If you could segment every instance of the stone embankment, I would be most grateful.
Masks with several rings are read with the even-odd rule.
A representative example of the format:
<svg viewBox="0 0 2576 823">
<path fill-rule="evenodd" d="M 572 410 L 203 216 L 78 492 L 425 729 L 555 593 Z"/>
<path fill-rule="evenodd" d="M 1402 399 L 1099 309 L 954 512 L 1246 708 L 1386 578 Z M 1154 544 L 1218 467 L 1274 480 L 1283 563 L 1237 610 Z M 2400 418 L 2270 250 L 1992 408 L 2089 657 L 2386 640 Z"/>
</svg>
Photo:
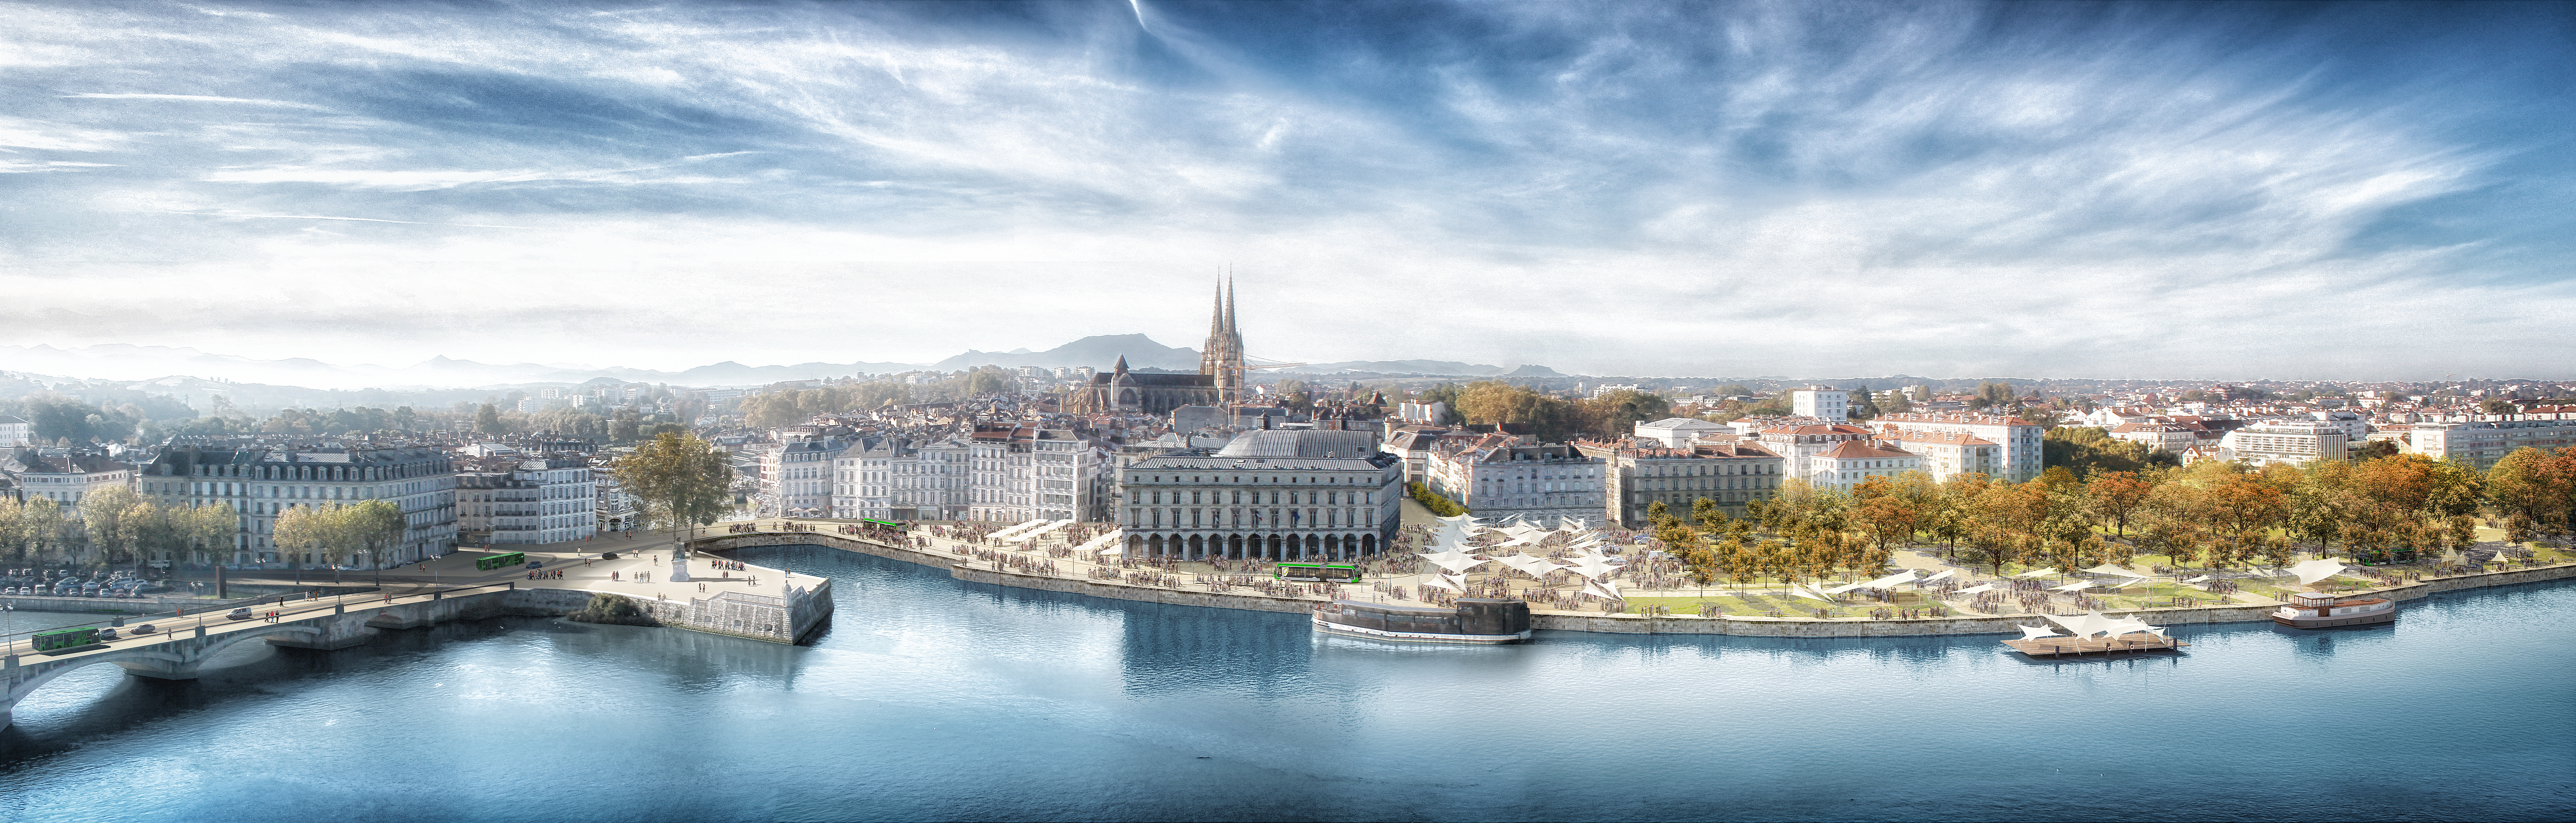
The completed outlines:
<svg viewBox="0 0 2576 823">
<path fill-rule="evenodd" d="M 1002 569 L 952 554 L 884 544 L 857 536 L 819 532 L 753 533 L 704 538 L 691 544 L 701 550 L 728 550 L 757 546 L 820 545 L 944 569 L 954 578 L 972 582 L 1141 602 L 1289 613 L 1309 612 L 1320 600 L 1279 597 L 1253 592 L 1196 592 L 1110 580 L 1045 575 Z M 1843 638 L 2017 633 L 2016 625 L 2033 625 L 2046 621 L 2038 615 L 1980 616 L 1891 620 L 1717 617 L 1685 615 L 1581 614 L 1543 611 L 1532 614 L 1537 629 L 1627 634 L 1709 634 L 1768 637 Z M 2344 598 L 2384 594 L 2404 601 L 2449 591 L 2576 578 L 2576 562 L 2548 566 L 2438 578 L 2408 584 L 2340 593 Z M 2277 606 L 2228 605 L 2108 611 L 2111 616 L 2136 616 L 2152 625 L 2173 626 L 2269 621 Z"/>
</svg>

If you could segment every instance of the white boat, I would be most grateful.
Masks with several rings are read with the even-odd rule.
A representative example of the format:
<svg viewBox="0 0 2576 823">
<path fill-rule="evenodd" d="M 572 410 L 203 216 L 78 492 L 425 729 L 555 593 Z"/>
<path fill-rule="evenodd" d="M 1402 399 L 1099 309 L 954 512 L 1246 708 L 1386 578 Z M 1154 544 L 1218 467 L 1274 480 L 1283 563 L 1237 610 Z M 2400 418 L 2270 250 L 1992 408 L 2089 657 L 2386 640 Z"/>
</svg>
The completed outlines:
<svg viewBox="0 0 2576 823">
<path fill-rule="evenodd" d="M 1403 605 L 1344 600 L 1318 605 L 1312 617 L 1315 632 L 1389 642 L 1492 644 L 1527 642 L 1533 635 L 1527 602 L 1520 600 L 1465 598 L 1456 601 L 1456 606 Z"/>
</svg>

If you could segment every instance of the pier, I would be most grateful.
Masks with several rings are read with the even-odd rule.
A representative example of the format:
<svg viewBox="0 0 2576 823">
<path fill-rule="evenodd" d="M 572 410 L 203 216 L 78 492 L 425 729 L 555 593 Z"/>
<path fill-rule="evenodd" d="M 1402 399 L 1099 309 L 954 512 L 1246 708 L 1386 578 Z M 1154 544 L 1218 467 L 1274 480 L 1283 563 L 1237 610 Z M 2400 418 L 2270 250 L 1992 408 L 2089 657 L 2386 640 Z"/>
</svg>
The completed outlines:
<svg viewBox="0 0 2576 823">
<path fill-rule="evenodd" d="M 2177 651 L 2192 644 L 2148 632 L 2134 632 L 2112 637 L 2086 637 L 2056 636 L 2027 639 L 2005 640 L 2004 644 L 2034 658 L 2045 657 L 2055 658 L 2070 655 L 2102 654 L 2106 657 L 2115 652 Z"/>
</svg>

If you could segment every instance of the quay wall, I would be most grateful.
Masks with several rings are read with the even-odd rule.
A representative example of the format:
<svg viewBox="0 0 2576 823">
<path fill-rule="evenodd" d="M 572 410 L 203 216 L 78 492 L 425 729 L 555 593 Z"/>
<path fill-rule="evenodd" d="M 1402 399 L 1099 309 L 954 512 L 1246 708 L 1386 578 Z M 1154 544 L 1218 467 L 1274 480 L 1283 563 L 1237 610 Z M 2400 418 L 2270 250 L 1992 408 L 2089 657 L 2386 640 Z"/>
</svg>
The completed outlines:
<svg viewBox="0 0 2576 823">
<path fill-rule="evenodd" d="M 965 581 L 1142 602 L 1289 613 L 1309 612 L 1318 601 L 1275 597 L 1256 593 L 1189 592 L 1118 582 L 1040 575 L 981 567 L 972 560 L 820 531 L 816 532 L 739 534 L 700 539 L 692 545 L 702 549 L 727 550 L 754 546 L 819 545 L 946 569 L 952 577 Z M 1686 615 L 1582 614 L 1534 613 L 1535 629 L 1628 634 L 1709 634 L 1768 637 L 1839 638 L 1996 634 L 2018 634 L 2017 625 L 2040 625 L 2046 618 L 2032 614 L 1904 620 L 1729 619 Z M 2450 591 L 2576 578 L 2576 562 L 2543 567 L 2433 579 L 2415 583 L 2341 593 L 2344 598 L 2383 593 L 2402 601 Z M 2171 626 L 2270 621 L 2276 606 L 2203 606 L 2105 611 L 2110 616 L 2137 616 L 2153 625 Z"/>
<path fill-rule="evenodd" d="M 1005 570 L 999 571 L 958 562 L 949 568 L 951 576 L 965 581 L 1151 603 L 1287 613 L 1310 613 L 1322 601 L 1273 597 L 1268 595 L 1203 592 L 1191 592 L 1102 581 L 1035 575 Z"/>
</svg>

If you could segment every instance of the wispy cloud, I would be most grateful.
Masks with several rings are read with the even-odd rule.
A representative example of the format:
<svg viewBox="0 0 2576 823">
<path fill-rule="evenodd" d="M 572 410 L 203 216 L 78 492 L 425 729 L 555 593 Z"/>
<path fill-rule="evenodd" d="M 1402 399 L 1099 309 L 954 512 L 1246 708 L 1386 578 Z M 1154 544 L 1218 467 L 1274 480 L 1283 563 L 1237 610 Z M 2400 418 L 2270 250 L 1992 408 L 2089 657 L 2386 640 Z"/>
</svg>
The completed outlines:
<svg viewBox="0 0 2576 823">
<path fill-rule="evenodd" d="M 2366 5 L 2303 18 L 2253 6 L 1744 4 L 1160 5 L 1155 2 L 978 7 L 970 16 L 904 5 L 663 6 L 605 13 L 540 5 L 433 14 L 398 6 L 35 7 L 0 43 L 45 62 L 10 79 L 0 155 L 0 174 L 21 218 L 0 225 L 0 289 L 37 281 L 77 327 L 21 316 L 1 343 L 154 342 L 226 350 L 226 340 L 182 339 L 124 298 L 182 268 L 238 293 L 283 297 L 327 277 L 481 283 L 581 319 L 502 338 L 429 325 L 375 338 L 323 323 L 364 358 L 400 362 L 422 345 L 491 360 L 529 343 L 582 350 L 555 358 L 685 367 L 697 360 L 911 360 L 1135 330 L 1194 345 L 1200 282 L 1226 260 L 1245 274 L 1248 331 L 1261 353 L 1319 360 L 1422 356 L 1624 373 L 2394 375 L 2466 371 L 2565 373 L 2565 346 L 2529 333 L 2576 316 L 2567 101 L 2549 81 L 2570 59 L 2565 14 L 2538 7 L 2479 7 L 2469 14 Z M 792 283 L 798 311 L 870 319 L 820 336 L 742 335 L 722 319 L 781 311 L 776 287 Z M 302 326 L 222 330 L 245 355 L 297 355 Z M 679 295 L 699 311 L 668 327 L 598 319 L 650 315 Z M 2394 26 L 2421 35 L 2394 46 L 2371 33 Z"/>
</svg>

